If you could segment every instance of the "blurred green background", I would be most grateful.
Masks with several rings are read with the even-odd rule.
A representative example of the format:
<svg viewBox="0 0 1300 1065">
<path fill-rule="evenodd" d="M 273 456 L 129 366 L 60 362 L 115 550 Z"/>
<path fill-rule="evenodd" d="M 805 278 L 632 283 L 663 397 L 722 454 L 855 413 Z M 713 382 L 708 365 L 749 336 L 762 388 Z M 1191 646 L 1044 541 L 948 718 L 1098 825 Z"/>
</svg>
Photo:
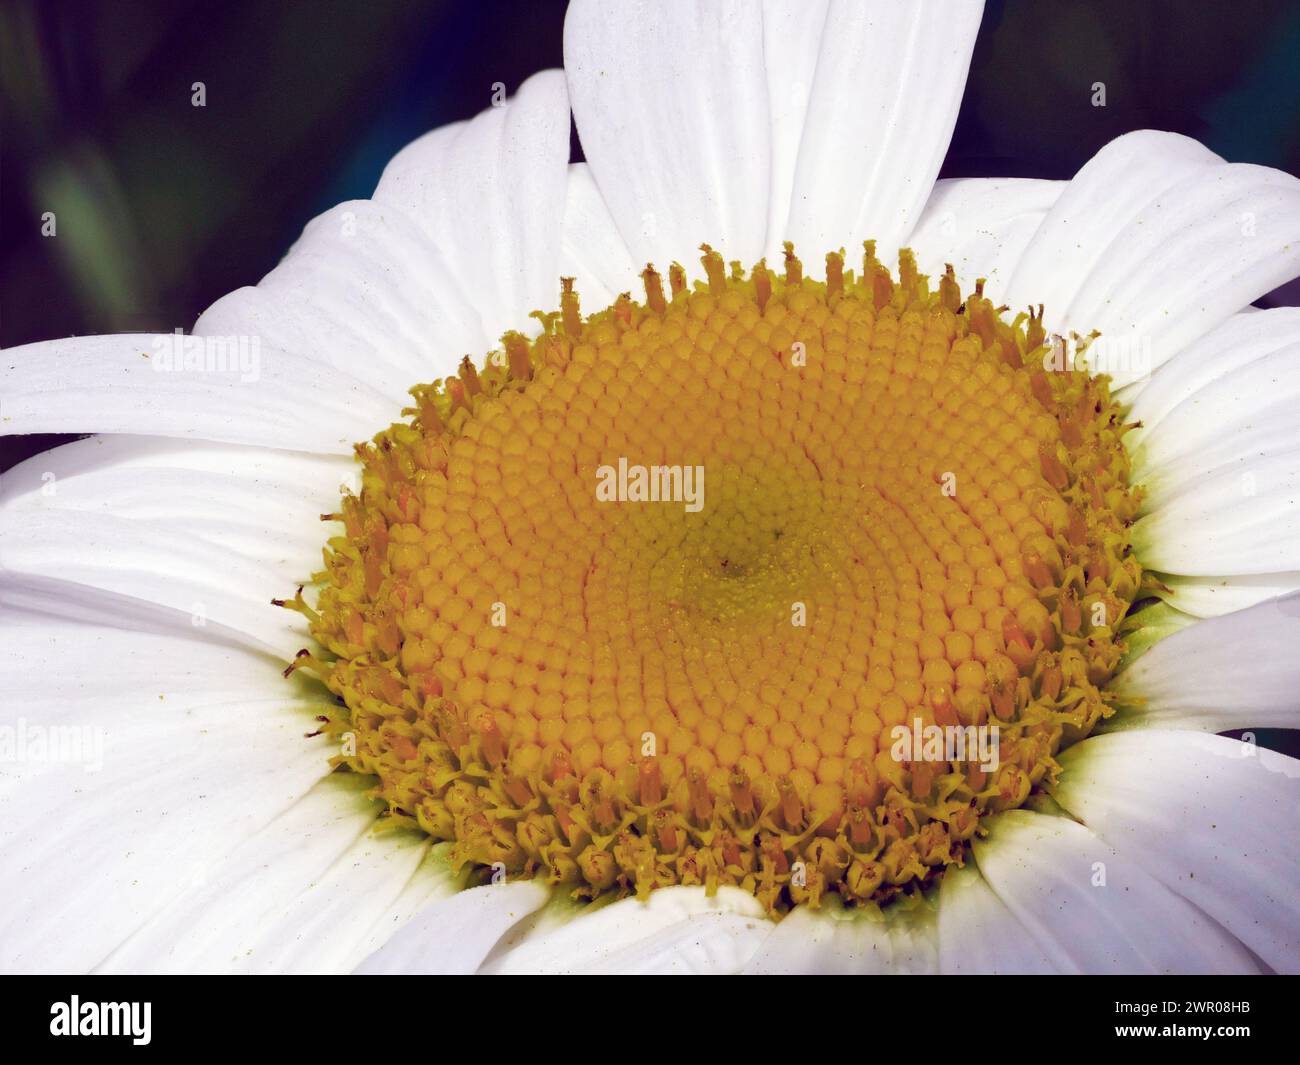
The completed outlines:
<svg viewBox="0 0 1300 1065">
<path fill-rule="evenodd" d="M 0 7 L 0 91 L 3 95 L 3 319 L 0 340 L 5 346 L 74 333 L 185 328 L 217 297 L 268 272 L 313 215 L 343 199 L 369 196 L 386 161 L 403 145 L 432 127 L 471 116 L 488 105 L 493 82 L 505 82 L 512 92 L 531 72 L 560 63 L 563 3 L 475 4 L 440 2 L 118 2 L 68 3 L 61 0 L 24 0 Z M 39 217 L 47 210 L 58 215 L 58 239 L 42 238 Z M 192 84 L 206 86 L 206 107 L 191 106 Z"/>
</svg>

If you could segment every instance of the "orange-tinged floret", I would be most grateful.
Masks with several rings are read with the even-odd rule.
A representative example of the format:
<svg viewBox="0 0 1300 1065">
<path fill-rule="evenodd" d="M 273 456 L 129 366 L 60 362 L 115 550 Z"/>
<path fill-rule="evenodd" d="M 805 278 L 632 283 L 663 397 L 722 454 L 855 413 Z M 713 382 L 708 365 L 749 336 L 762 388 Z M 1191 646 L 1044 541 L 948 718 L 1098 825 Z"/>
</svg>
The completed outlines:
<svg viewBox="0 0 1300 1065">
<path fill-rule="evenodd" d="M 1056 774 L 1055 754 L 1110 713 L 1104 687 L 1119 661 L 1121 623 L 1142 579 L 1126 530 L 1136 508 L 1117 409 L 1102 378 L 1044 370 L 1041 312 L 1008 323 L 978 289 L 964 300 L 950 271 L 934 290 L 904 251 L 897 282 L 867 244 L 860 275 L 830 254 L 825 284 L 808 278 L 788 245 L 783 276 L 759 264 L 749 276 L 705 246 L 704 279 L 688 287 L 682 267 L 642 273 L 645 295 L 583 318 L 571 281 L 535 339 L 513 332 L 480 369 L 466 359 L 455 377 L 416 388 L 410 418 L 357 449 L 364 468 L 361 495 L 345 497 L 314 611 L 297 599 L 325 653 L 300 657 L 344 703 L 327 728 L 347 744 L 338 762 L 373 776 L 392 821 L 453 842 L 452 859 L 477 871 L 542 877 L 585 894 L 642 893 L 667 884 L 740 885 L 775 912 L 837 892 L 851 903 L 876 904 L 915 894 L 963 855 L 983 815 L 1019 805 Z M 935 730 L 995 732 L 997 765 L 901 743 L 899 730 Z"/>
</svg>

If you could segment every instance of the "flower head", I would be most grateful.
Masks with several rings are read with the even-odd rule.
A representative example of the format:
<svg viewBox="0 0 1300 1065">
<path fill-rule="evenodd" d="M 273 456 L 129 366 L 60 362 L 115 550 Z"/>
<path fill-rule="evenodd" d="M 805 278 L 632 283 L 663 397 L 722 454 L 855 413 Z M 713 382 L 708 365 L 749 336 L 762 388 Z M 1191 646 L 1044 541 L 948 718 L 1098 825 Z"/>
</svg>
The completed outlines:
<svg viewBox="0 0 1300 1065">
<path fill-rule="evenodd" d="M 0 499 L 12 704 L 0 740 L 23 753 L 0 787 L 0 957 L 17 969 L 628 969 L 977 971 L 1282 970 L 1300 966 L 1293 818 L 1300 764 L 1213 732 L 1296 724 L 1298 314 L 1245 308 L 1300 269 L 1300 181 L 1276 171 L 1227 163 L 1185 138 L 1145 130 L 1113 141 L 1069 182 L 937 181 L 979 22 L 979 3 L 608 6 L 576 0 L 566 22 L 566 70 L 538 74 L 506 105 L 417 141 L 392 160 L 372 198 L 326 212 L 264 281 L 219 300 L 196 324 L 202 358 L 129 335 L 53 341 L 8 353 L 4 430 L 103 432 L 16 468 Z M 256 338 L 257 364 L 212 352 L 229 339 Z M 73 738 L 94 758 L 35 757 Z M 588 161 L 568 162 L 570 109 Z M 99 912 L 69 937 L 57 921 Z"/>
</svg>

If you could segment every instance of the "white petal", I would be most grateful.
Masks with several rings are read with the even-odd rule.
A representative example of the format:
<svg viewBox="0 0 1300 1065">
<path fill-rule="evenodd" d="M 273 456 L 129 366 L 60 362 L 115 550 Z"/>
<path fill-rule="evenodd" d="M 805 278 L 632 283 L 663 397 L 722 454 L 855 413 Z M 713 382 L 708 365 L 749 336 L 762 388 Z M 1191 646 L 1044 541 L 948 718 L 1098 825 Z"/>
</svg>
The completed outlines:
<svg viewBox="0 0 1300 1065">
<path fill-rule="evenodd" d="M 946 974 L 1045 974 L 1058 971 L 1035 939 L 990 888 L 973 863 L 962 867 L 950 867 L 944 872 L 938 896 L 939 971 Z"/>
<path fill-rule="evenodd" d="M 1236 314 L 1179 353 L 1176 359 L 1154 373 L 1132 406 L 1129 420 L 1142 423 L 1124 438 L 1136 464 L 1140 464 L 1145 442 L 1150 438 L 1158 442 L 1163 420 L 1206 386 L 1263 357 L 1300 344 L 1300 308 L 1283 307 L 1260 311 L 1251 309 Z"/>
<path fill-rule="evenodd" d="M 351 950 L 350 972 L 383 946 L 417 915 L 429 906 L 463 889 L 466 872 L 453 870 L 448 860 L 451 843 L 443 842 L 430 845 L 425 850 L 423 860 L 397 897 L 387 904 L 380 916 Z"/>
<path fill-rule="evenodd" d="M 1132 546 L 1146 567 L 1161 572 L 1207 577 L 1235 574 L 1265 574 L 1300 570 L 1300 445 L 1280 453 L 1266 447 L 1263 453 L 1181 481 L 1183 489 L 1173 496 L 1156 495 L 1160 506 L 1132 525 Z"/>
<path fill-rule="evenodd" d="M 372 949 L 371 927 L 390 918 L 393 907 L 403 907 L 402 898 L 412 879 L 421 875 L 430 848 L 428 837 L 409 831 L 393 833 L 375 829 L 360 837 L 318 877 L 306 882 L 288 905 L 268 914 L 266 925 L 252 945 L 234 959 L 233 971 L 268 974 L 291 973 L 343 974 L 351 971 Z M 248 889 L 259 890 L 260 878 Z"/>
<path fill-rule="evenodd" d="M 442 254 L 469 300 L 478 309 L 486 335 L 494 341 L 509 329 L 528 331 L 530 311 L 551 309 L 558 304 L 558 263 L 569 155 L 570 122 L 565 79 L 561 71 L 543 71 L 526 81 L 513 99 L 483 111 L 473 120 L 432 131 L 404 148 L 386 167 L 372 198 L 381 205 L 392 204 L 413 217 Z"/>
<path fill-rule="evenodd" d="M 792 204 L 795 175 L 806 118 L 829 6 L 829 0 L 803 0 L 794 4 L 781 0 L 764 0 L 762 14 L 765 65 L 771 126 L 771 173 L 768 208 L 766 258 L 774 267 L 783 260 L 782 245 Z"/>
<path fill-rule="evenodd" d="M 1295 885 L 1300 882 L 1300 864 L 1294 843 L 1294 828 L 1300 809 L 1300 762 L 1222 737 L 1183 731 L 1137 731 L 1092 737 L 1058 756 L 1064 771 L 1054 792 L 1057 800 L 1113 846 L 1230 931 L 1276 971 L 1300 971 L 1300 909 L 1295 906 Z"/>
<path fill-rule="evenodd" d="M 1211 578 L 1248 574 L 1287 574 L 1300 568 L 1300 496 L 1300 431 L 1294 419 L 1300 398 L 1300 319 L 1288 313 L 1263 312 L 1235 317 L 1200 344 L 1160 370 L 1134 406 L 1132 417 L 1152 421 L 1131 444 L 1136 478 L 1144 486 L 1143 517 L 1134 527 L 1134 544 L 1147 566 L 1160 572 Z"/>
<path fill-rule="evenodd" d="M 933 973 L 938 971 L 938 939 L 935 915 L 927 908 L 908 913 L 892 912 L 882 917 L 844 908 L 834 897 L 825 901 L 817 912 L 801 906 L 785 916 L 744 972 L 755 974 L 880 974 Z"/>
<path fill-rule="evenodd" d="M 514 881 L 468 889 L 432 903 L 355 970 L 362 974 L 469 974 L 475 972 L 500 938 L 516 923 L 546 903 L 549 892 L 537 881 Z"/>
<path fill-rule="evenodd" d="M 174 624 L 253 643 L 284 657 L 292 656 L 307 640 L 303 616 L 271 605 L 271 597 L 289 597 L 321 567 L 321 550 L 332 529 L 318 515 L 337 510 L 340 484 L 355 484 L 355 463 L 342 458 L 214 444 L 130 437 L 87 439 L 35 456 L 7 473 L 0 499 L 0 556 L 11 583 L 44 600 L 47 609 L 62 614 L 65 603 L 80 606 L 79 586 L 165 609 Z"/>
<path fill-rule="evenodd" d="M 216 872 L 229 852 L 293 805 L 329 772 L 330 745 L 326 737 L 305 738 L 323 708 L 304 683 L 287 683 L 265 658 L 191 634 L 159 629 L 116 630 L 55 619 L 7 608 L 0 612 L 0 637 L 13 656 L 4 658 L 4 723 L 16 758 L 4 759 L 0 806 L 0 966 L 8 971 L 84 971 L 92 968 L 189 887 Z"/>
<path fill-rule="evenodd" d="M 203 361 L 187 365 L 174 354 L 178 339 L 170 334 L 116 334 L 47 341 L 5 350 L 0 367 L 0 394 L 4 394 L 0 433 L 134 433 L 219 441 L 330 454 L 350 454 L 355 441 L 368 439 L 395 419 L 400 409 L 358 379 L 307 357 L 277 349 L 248 336 L 242 355 L 225 344 L 221 350 L 204 348 Z M 200 338 L 185 337 L 185 347 L 207 343 Z"/>
<path fill-rule="evenodd" d="M 397 206 L 354 200 L 337 206 L 311 222 L 284 260 L 255 287 L 244 287 L 220 299 L 197 320 L 195 334 L 221 336 L 254 335 L 273 347 L 315 359 L 367 383 L 392 403 L 391 420 L 409 403 L 408 388 L 452 373 L 463 354 L 479 357 L 492 347 L 478 314 L 461 291 L 456 277 L 430 238 Z M 367 436 L 384 426 L 370 425 Z"/>
<path fill-rule="evenodd" d="M 477 972 L 491 974 L 498 972 L 501 960 L 526 941 L 543 938 L 581 916 L 589 917 L 601 908 L 619 901 L 610 896 L 591 901 L 573 898 L 570 892 L 561 889 L 551 891 L 546 903 L 512 926 L 494 945 Z"/>
<path fill-rule="evenodd" d="M 985 294 L 998 303 L 1027 244 L 1068 183 L 1060 181 L 1006 178 L 962 178 L 937 181 L 908 244 L 914 250 L 920 272 L 931 275 L 933 287 L 951 262 L 963 292 L 970 292 L 978 278 L 986 278 Z"/>
<path fill-rule="evenodd" d="M 808 263 L 819 262 L 822 253 L 843 247 L 851 259 L 859 255 L 863 239 L 876 239 L 881 260 L 889 262 L 916 225 L 945 155 L 958 112 L 982 11 L 982 0 L 897 0 L 876 4 L 834 0 L 827 16 L 799 152 L 787 233 Z"/>
<path fill-rule="evenodd" d="M 366 796 L 374 781 L 358 775 L 332 773 L 289 809 L 242 843 L 135 933 L 98 968 L 110 972 L 342 972 L 373 947 L 364 916 L 371 909 L 390 919 L 385 936 L 395 928 L 386 908 L 404 893 L 419 890 L 421 902 L 433 889 L 449 893 L 456 885 L 444 863 L 429 859 L 420 864 L 429 849 L 428 842 L 409 833 L 374 834 L 373 830 L 380 805 Z"/>
<path fill-rule="evenodd" d="M 1163 639 L 1113 681 L 1110 689 L 1124 701 L 1127 710 L 1106 723 L 1107 730 L 1134 728 L 1187 728 L 1213 732 L 1256 727 L 1300 728 L 1300 595 L 1294 594 L 1240 611 L 1196 623 Z"/>
<path fill-rule="evenodd" d="M 1246 164 L 1227 164 L 1195 142 L 1175 134 L 1141 131 L 1114 140 L 1081 169 L 1048 215 L 1014 273 L 1007 297 L 1012 306 L 1046 302 L 1048 330 L 1103 333 L 1104 346 L 1096 351 L 1094 367 L 1110 374 L 1118 386 L 1141 378 L 1252 301 L 1300 273 L 1300 180 L 1279 171 Z"/>
<path fill-rule="evenodd" d="M 654 262 L 662 272 L 674 259 L 692 265 L 701 242 L 711 243 L 727 260 L 739 259 L 748 266 L 763 254 L 768 201 L 771 142 L 761 16 L 757 7 L 737 0 L 723 0 L 705 5 L 659 3 L 642 0 L 612 8 L 595 0 L 574 0 L 568 8 L 564 33 L 565 68 L 573 110 L 586 161 L 636 263 Z"/>
<path fill-rule="evenodd" d="M 1159 579 L 1171 589 L 1168 593 L 1159 593 L 1172 605 L 1184 612 L 1200 618 L 1213 617 L 1239 610 L 1300 589 L 1300 571 L 1283 573 L 1241 574 L 1207 577 L 1194 577 L 1160 574 Z"/>
<path fill-rule="evenodd" d="M 646 975 L 730 975 L 740 972 L 772 932 L 772 923 L 765 917 L 754 917 L 731 912 L 710 912 L 698 914 L 654 936 L 643 937 L 637 942 L 606 954 L 587 971 L 592 973 Z"/>
<path fill-rule="evenodd" d="M 1257 972 L 1248 954 L 1236 940 L 1152 876 L 1129 856 L 1116 853 L 1085 826 L 1065 818 L 1015 810 L 988 821 L 989 838 L 976 840 L 973 846 L 979 869 L 1000 900 L 1038 942 L 1044 952 L 1061 971 L 1087 974 Z"/>
<path fill-rule="evenodd" d="M 633 898 L 602 906 L 572 911 L 565 922 L 524 937 L 517 946 L 495 957 L 484 971 L 503 973 L 642 973 L 668 972 L 729 973 L 739 970 L 773 929 L 756 898 L 740 889 L 724 887 L 711 899 L 700 887 L 671 887 L 654 891 L 645 903 Z"/>
<path fill-rule="evenodd" d="M 1079 289 L 1094 271 L 1108 271 L 1115 238 L 1131 226 L 1152 201 L 1186 176 L 1199 174 L 1221 162 L 1219 157 L 1188 137 L 1143 129 L 1120 137 L 1106 145 L 1078 173 L 1059 198 L 1028 248 L 1011 281 L 1009 296 L 1013 306 L 1046 302 L 1049 319 L 1064 319 Z"/>
<path fill-rule="evenodd" d="M 639 273 L 586 164 L 570 164 L 566 201 L 560 264 L 561 275 L 574 277 L 584 313 L 590 313 L 612 304 L 619 294 L 630 291 L 638 298 L 642 292 Z"/>
<path fill-rule="evenodd" d="M 1229 471 L 1246 476 L 1258 460 L 1300 448 L 1300 429 L 1293 415 L 1300 406 L 1300 337 L 1293 346 L 1257 359 L 1206 384 L 1171 410 L 1135 449 L 1135 462 L 1140 466 L 1136 477 L 1148 488 L 1143 510 L 1155 511 L 1209 473 Z M 1168 367 L 1179 372 L 1180 360 Z"/>
</svg>

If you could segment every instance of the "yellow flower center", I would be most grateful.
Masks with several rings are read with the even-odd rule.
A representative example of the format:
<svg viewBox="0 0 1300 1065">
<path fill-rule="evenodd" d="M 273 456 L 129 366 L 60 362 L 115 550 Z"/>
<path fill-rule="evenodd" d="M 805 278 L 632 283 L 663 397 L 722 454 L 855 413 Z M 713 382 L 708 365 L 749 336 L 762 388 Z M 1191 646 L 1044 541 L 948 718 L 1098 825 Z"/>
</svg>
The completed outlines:
<svg viewBox="0 0 1300 1065">
<path fill-rule="evenodd" d="M 1041 311 L 1007 322 L 978 289 L 964 301 L 950 270 L 934 291 L 905 250 L 896 282 L 867 243 L 860 276 L 829 254 L 825 284 L 807 278 L 789 246 L 782 277 L 760 264 L 749 274 L 704 247 L 705 280 L 690 286 L 674 263 L 668 294 L 648 267 L 643 304 L 626 296 L 584 319 L 570 282 L 536 340 L 512 333 L 479 370 L 465 359 L 458 377 L 414 389 L 413 416 L 360 447 L 364 487 L 342 504 L 343 534 L 330 541 L 317 610 L 296 599 L 326 654 L 300 654 L 344 704 L 328 723 L 351 770 L 373 775 L 392 821 L 453 842 L 452 860 L 480 875 L 539 876 L 588 896 L 676 884 L 741 885 L 775 913 L 833 891 L 861 905 L 917 895 L 949 864 L 962 862 L 983 815 L 1021 805 L 1056 773 L 1055 754 L 1110 713 L 1104 688 L 1122 654 L 1121 624 L 1142 580 L 1126 530 L 1136 508 L 1118 411 L 1105 382 L 1074 370 L 1045 371 Z"/>
</svg>

